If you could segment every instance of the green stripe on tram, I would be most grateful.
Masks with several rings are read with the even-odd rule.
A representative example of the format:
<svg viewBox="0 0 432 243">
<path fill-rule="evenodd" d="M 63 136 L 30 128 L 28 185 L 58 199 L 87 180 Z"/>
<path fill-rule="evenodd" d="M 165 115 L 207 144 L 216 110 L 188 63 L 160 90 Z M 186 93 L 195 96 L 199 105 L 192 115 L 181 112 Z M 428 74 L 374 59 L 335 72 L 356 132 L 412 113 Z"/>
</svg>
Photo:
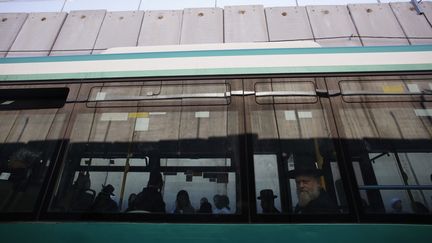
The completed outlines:
<svg viewBox="0 0 432 243">
<path fill-rule="evenodd" d="M 86 61 L 142 59 L 165 58 L 205 57 L 226 56 L 240 56 L 263 55 L 279 55 L 302 54 L 325 54 L 358 53 L 377 53 L 400 52 L 419 52 L 432 51 L 432 45 L 415 45 L 413 46 L 380 46 L 358 47 L 325 47 L 303 48 L 273 48 L 251 49 L 238 49 L 216 50 L 203 50 L 177 51 L 134 53 L 104 54 L 67 56 L 29 57 L 20 57 L 0 58 L 0 64 L 22 63 L 45 62 L 63 62 Z"/>
<path fill-rule="evenodd" d="M 343 242 L 355 243 L 366 242 L 381 242 L 402 243 L 413 242 L 417 243 L 428 242 L 432 239 L 432 225 L 403 225 L 381 224 L 174 224 L 166 223 L 162 224 L 146 223 L 95 223 L 85 222 L 83 223 L 22 223 L 0 224 L 0 233 L 2 237 L 2 242 L 41 243 L 61 242 L 66 243 L 83 243 L 92 242 L 115 243 L 128 242 L 191 243 L 195 242 L 204 243 L 239 242 L 255 243 L 274 242 L 311 242 L 315 243 L 330 242 L 334 243 Z"/>
<path fill-rule="evenodd" d="M 189 69 L 167 70 L 126 71 L 79 73 L 44 74 L 2 75 L 0 75 L 0 81 L 42 80 L 67 79 L 86 79 L 105 78 L 138 77 L 152 77 L 185 76 L 198 76 L 221 75 L 263 74 L 299 74 L 328 73 L 371 72 L 398 71 L 428 71 L 432 70 L 432 63 L 430 64 L 411 64 L 389 65 L 372 65 L 350 66 L 324 66 L 302 67 L 261 67 L 239 68 L 223 68 L 201 69 Z"/>
</svg>

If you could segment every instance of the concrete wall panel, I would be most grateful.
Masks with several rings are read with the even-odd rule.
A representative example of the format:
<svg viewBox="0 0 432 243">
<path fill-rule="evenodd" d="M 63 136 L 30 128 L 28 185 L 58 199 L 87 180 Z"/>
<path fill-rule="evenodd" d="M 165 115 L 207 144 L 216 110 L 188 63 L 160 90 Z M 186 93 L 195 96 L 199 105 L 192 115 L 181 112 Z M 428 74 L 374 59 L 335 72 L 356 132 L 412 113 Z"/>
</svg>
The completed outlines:
<svg viewBox="0 0 432 243">
<path fill-rule="evenodd" d="M 175 10 L 170 11 L 145 11 L 144 18 L 140 33 L 138 45 L 140 46 L 151 45 L 166 45 L 179 44 L 180 40 L 181 28 L 183 11 Z"/>
<path fill-rule="evenodd" d="M 411 44 L 432 44 L 432 39 L 414 39 L 411 37 L 432 37 L 432 29 L 425 16 L 423 15 L 419 15 L 416 11 L 411 3 L 405 2 L 407 3 L 390 3 L 390 5 L 399 22 L 403 29 Z"/>
<path fill-rule="evenodd" d="M 54 42 L 65 19 L 67 13 L 31 13 L 26 20 L 14 42 L 7 56 L 9 57 L 22 56 L 47 56 L 52 47 Z"/>
<path fill-rule="evenodd" d="M 424 12 L 424 16 L 425 16 L 429 23 L 432 23 L 432 2 L 427 1 L 429 2 L 422 1 L 424 2 L 421 2 L 420 6 L 421 6 Z"/>
<path fill-rule="evenodd" d="M 1 35 L 0 42 L 0 57 L 4 57 L 14 41 L 22 26 L 27 17 L 28 14 L 24 13 L 2 13 L 4 14 L 0 14 L 0 37 Z"/>
<path fill-rule="evenodd" d="M 297 0 L 298 5 L 301 6 L 316 5 L 314 6 L 321 5 L 343 5 L 361 3 L 376 3 L 380 1 L 382 2 L 386 0 Z M 404 0 L 400 0 L 398 1 L 402 1 Z"/>
<path fill-rule="evenodd" d="M 54 45 L 53 50 L 50 55 L 54 56 L 61 55 L 66 55 L 89 54 L 91 53 L 106 13 L 106 10 L 90 10 L 88 11 L 71 11 L 66 20 Z"/>
<path fill-rule="evenodd" d="M 313 40 L 313 36 L 309 22 L 305 7 L 275 7 L 273 8 L 266 8 L 265 11 L 267 21 L 269 36 L 270 41 L 297 40 Z"/>
<path fill-rule="evenodd" d="M 307 11 L 310 21 L 313 33 L 318 43 L 323 46 L 361 46 L 361 41 L 357 38 L 350 38 L 351 35 L 357 36 L 358 34 L 352 21 L 346 6 L 307 6 Z"/>
<path fill-rule="evenodd" d="M 364 46 L 401 45 L 407 45 L 408 41 L 405 37 L 404 33 L 392 11 L 389 4 L 354 4 L 348 6 L 354 21 L 354 23 L 361 37 Z M 390 38 L 381 38 L 383 37 L 392 37 Z M 400 39 L 394 37 L 402 37 Z M 372 38 L 377 37 L 379 38 Z"/>
<path fill-rule="evenodd" d="M 144 14 L 144 11 L 120 11 L 118 12 L 108 12 L 106 15 L 99 34 L 92 54 L 99 53 L 105 49 L 114 47 L 118 47 L 137 46 L 138 38 Z"/>
<path fill-rule="evenodd" d="M 226 6 L 224 13 L 224 21 L 225 41 L 226 43 L 235 42 L 263 42 L 268 41 L 268 37 L 267 26 L 263 6 L 259 5 L 249 5 L 247 6 Z"/>
<path fill-rule="evenodd" d="M 192 8 L 190 9 L 185 9 L 183 15 L 183 20 L 181 36 L 181 44 L 190 44 L 213 43 L 223 43 L 223 10 L 220 8 Z"/>
</svg>

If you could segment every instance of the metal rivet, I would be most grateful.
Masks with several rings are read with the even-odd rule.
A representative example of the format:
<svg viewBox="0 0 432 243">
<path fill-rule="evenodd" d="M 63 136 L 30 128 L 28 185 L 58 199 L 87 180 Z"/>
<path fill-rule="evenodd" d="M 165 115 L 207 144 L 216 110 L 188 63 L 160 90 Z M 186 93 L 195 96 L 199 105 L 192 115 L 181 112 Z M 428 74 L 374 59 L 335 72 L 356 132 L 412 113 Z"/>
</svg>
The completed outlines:
<svg viewBox="0 0 432 243">
<path fill-rule="evenodd" d="M 44 17 L 40 19 L 42 20 L 40 21 L 45 21 L 46 19 L 46 17 Z"/>
<path fill-rule="evenodd" d="M 373 11 L 373 10 L 369 8 L 365 11 L 368 13 L 374 12 Z"/>
<path fill-rule="evenodd" d="M 411 11 L 415 11 L 415 8 L 414 7 L 410 7 L 409 10 Z"/>
<path fill-rule="evenodd" d="M 325 14 L 329 14 L 329 10 L 322 10 L 322 13 Z"/>
<path fill-rule="evenodd" d="M 239 14 L 245 14 L 247 12 L 245 10 L 241 10 L 240 9 Z"/>
<path fill-rule="evenodd" d="M 81 18 L 82 19 L 86 18 L 86 16 L 84 15 L 82 15 Z"/>
<path fill-rule="evenodd" d="M 162 19 L 165 18 L 161 15 L 162 16 L 158 16 L 158 19 Z"/>
<path fill-rule="evenodd" d="M 6 18 L 2 18 L 2 22 L 5 22 L 9 19 Z"/>
<path fill-rule="evenodd" d="M 198 16 L 202 17 L 203 16 L 205 15 L 201 12 L 197 14 L 199 15 Z"/>
<path fill-rule="evenodd" d="M 285 16 L 287 16 L 287 14 L 288 13 L 284 12 L 280 15 Z"/>
<path fill-rule="evenodd" d="M 123 20 L 125 18 L 122 16 L 118 19 Z"/>
</svg>

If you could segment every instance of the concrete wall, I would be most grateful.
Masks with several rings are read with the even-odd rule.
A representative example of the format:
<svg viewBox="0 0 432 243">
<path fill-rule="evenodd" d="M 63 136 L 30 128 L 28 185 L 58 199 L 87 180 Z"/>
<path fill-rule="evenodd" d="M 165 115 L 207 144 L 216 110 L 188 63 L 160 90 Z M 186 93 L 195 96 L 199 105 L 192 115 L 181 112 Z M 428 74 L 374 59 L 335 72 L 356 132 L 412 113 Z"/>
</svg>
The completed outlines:
<svg viewBox="0 0 432 243">
<path fill-rule="evenodd" d="M 96 54 L 109 47 L 181 44 L 279 41 L 313 40 L 324 46 L 353 46 L 398 45 L 432 44 L 432 2 L 421 2 L 426 14 L 418 15 L 410 3 L 361 4 L 314 6 L 264 7 L 260 5 L 228 6 L 224 8 L 195 8 L 180 10 L 129 11 L 107 12 L 103 10 L 72 11 L 68 13 L 40 13 L 0 14 L 0 57 L 87 54 Z"/>
</svg>

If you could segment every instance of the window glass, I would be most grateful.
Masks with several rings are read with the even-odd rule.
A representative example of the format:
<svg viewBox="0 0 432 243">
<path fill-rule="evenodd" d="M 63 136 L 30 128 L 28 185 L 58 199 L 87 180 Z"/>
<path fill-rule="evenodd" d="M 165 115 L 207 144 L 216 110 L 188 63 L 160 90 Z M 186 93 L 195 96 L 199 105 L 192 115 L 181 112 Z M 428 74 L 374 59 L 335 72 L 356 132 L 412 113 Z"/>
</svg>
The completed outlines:
<svg viewBox="0 0 432 243">
<path fill-rule="evenodd" d="M 95 107 L 109 107 L 134 106 L 133 101 L 141 101 L 139 106 L 187 106 L 204 104 L 209 105 L 226 105 L 230 102 L 230 98 L 228 94 L 230 90 L 230 85 L 226 83 L 186 83 L 182 82 L 178 83 L 160 83 L 137 85 L 125 85 L 95 86 L 90 91 L 88 99 L 88 106 Z"/>
<path fill-rule="evenodd" d="M 64 104 L 70 89 L 63 85 L 53 85 L 47 88 L 42 85 L 17 85 L 15 86 L 1 86 L 0 99 L 0 202 L 0 212 L 33 212 L 41 194 L 41 189 L 50 167 L 54 162 L 66 127 L 69 114 L 70 106 Z M 71 85 L 71 89 L 76 89 Z"/>
<path fill-rule="evenodd" d="M 339 83 L 339 87 L 344 101 L 349 102 L 385 102 L 418 101 L 431 100 L 432 96 L 431 86 L 432 88 L 432 80 L 423 78 L 398 79 L 390 78 L 376 78 L 372 77 L 360 82 L 356 80 L 341 80 Z"/>
<path fill-rule="evenodd" d="M 51 204 L 51 212 L 86 212 L 156 214 L 240 214 L 240 155 L 239 136 L 242 132 L 240 117 L 242 107 L 239 98 L 230 98 L 228 91 L 230 86 L 229 82 L 224 80 L 208 81 L 169 81 L 114 83 L 87 85 L 80 94 L 89 101 L 85 104 L 77 105 L 71 125 L 70 141 L 64 163 L 61 177 Z"/>
<path fill-rule="evenodd" d="M 255 176 L 256 195 L 257 195 L 256 201 L 257 209 L 257 213 L 263 214 L 263 207 L 265 212 L 267 209 L 266 205 L 262 206 L 261 203 L 262 202 L 266 203 L 265 197 L 274 198 L 273 203 L 275 208 L 274 212 L 281 212 L 281 201 L 278 173 L 277 158 L 276 154 L 254 154 L 254 170 L 256 171 Z"/>
<path fill-rule="evenodd" d="M 339 84 L 342 89 L 342 95 L 347 92 L 348 84 L 350 90 L 358 90 L 369 91 L 356 98 L 355 103 L 349 101 L 345 98 L 337 97 L 333 98 L 340 133 L 349 149 L 348 153 L 352 163 L 359 190 L 360 198 L 364 213 L 411 214 L 423 214 L 430 213 L 431 208 L 432 170 L 432 164 L 430 160 L 432 149 L 431 136 L 432 132 L 431 119 L 431 104 L 428 100 L 430 88 L 430 77 L 411 76 L 393 77 L 375 77 L 345 78 Z M 337 80 L 328 78 L 329 89 L 335 88 Z M 407 93 L 414 93 L 417 95 L 406 97 Z M 386 96 L 381 94 L 391 94 Z"/>
<path fill-rule="evenodd" d="M 323 104 L 316 94 L 316 79 L 262 79 L 260 80 L 246 80 L 245 89 L 253 87 L 259 92 L 268 92 L 267 97 L 257 97 L 261 102 L 250 97 L 246 97 L 246 107 L 248 128 L 253 140 L 253 149 L 256 201 L 256 213 L 261 214 L 336 214 L 348 212 L 345 196 L 340 176 L 333 140 L 336 136 L 333 130 L 330 109 L 323 109 L 327 104 Z"/>
</svg>

